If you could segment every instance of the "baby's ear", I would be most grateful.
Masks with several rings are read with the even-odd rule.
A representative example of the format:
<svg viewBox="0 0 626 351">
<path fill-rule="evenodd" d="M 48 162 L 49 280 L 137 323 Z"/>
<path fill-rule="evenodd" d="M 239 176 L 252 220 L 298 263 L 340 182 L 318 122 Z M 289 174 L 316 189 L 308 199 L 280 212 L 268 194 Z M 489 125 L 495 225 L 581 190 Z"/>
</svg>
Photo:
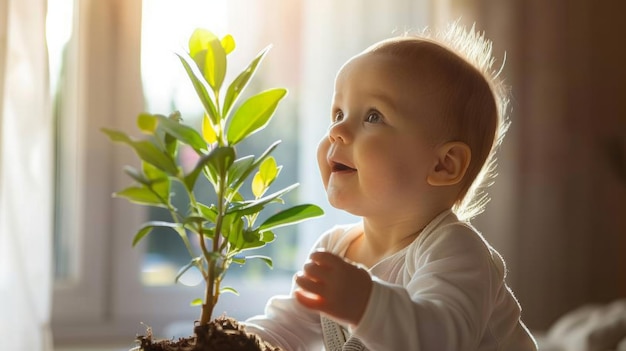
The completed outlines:
<svg viewBox="0 0 626 351">
<path fill-rule="evenodd" d="M 428 183 L 433 186 L 448 186 L 458 184 L 463 178 L 471 161 L 471 151 L 469 146 L 462 142 L 450 142 L 443 145 L 439 148 L 437 161 L 434 168 L 431 170 L 427 179 Z"/>
</svg>

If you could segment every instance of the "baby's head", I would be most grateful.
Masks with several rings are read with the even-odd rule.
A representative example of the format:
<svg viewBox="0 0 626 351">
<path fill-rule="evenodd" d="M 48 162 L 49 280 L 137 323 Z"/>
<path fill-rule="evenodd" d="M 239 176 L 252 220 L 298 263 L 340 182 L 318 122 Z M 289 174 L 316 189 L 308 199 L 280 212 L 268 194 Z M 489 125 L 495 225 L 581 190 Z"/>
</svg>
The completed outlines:
<svg viewBox="0 0 626 351">
<path fill-rule="evenodd" d="M 365 50 L 366 54 L 390 55 L 407 64 L 407 73 L 415 78 L 415 84 L 426 86 L 432 93 L 432 104 L 438 106 L 438 113 L 431 116 L 430 124 L 435 142 L 459 141 L 468 145 L 471 152 L 470 162 L 461 183 L 455 209 L 463 217 L 472 217 L 481 212 L 488 199 L 483 190 L 493 182 L 495 164 L 494 151 L 501 141 L 508 125 L 505 116 L 508 99 L 504 86 L 498 78 L 498 72 L 491 71 L 494 60 L 491 53 L 491 44 L 473 30 L 468 32 L 457 26 L 452 26 L 449 31 L 435 38 L 406 36 L 383 41 Z"/>
<path fill-rule="evenodd" d="M 430 145 L 450 150 L 455 176 L 450 175 L 448 179 L 427 181 L 434 187 L 446 186 L 447 196 L 452 198 L 454 210 L 460 218 L 471 218 L 482 211 L 487 200 L 484 190 L 492 181 L 495 164 L 494 153 L 504 134 L 507 124 L 504 117 L 507 101 L 505 90 L 491 67 L 493 63 L 490 43 L 473 31 L 468 32 L 454 25 L 448 32 L 433 38 L 426 36 L 406 36 L 389 39 L 375 44 L 348 62 L 342 71 L 369 66 L 368 59 L 381 75 L 381 70 L 389 72 L 388 76 L 392 77 L 390 90 L 409 98 L 398 98 L 395 103 L 400 104 L 406 118 L 417 119 L 415 138 L 426 139 Z M 381 79 L 381 87 L 390 86 Z M 345 73 L 340 72 L 338 79 Z"/>
</svg>

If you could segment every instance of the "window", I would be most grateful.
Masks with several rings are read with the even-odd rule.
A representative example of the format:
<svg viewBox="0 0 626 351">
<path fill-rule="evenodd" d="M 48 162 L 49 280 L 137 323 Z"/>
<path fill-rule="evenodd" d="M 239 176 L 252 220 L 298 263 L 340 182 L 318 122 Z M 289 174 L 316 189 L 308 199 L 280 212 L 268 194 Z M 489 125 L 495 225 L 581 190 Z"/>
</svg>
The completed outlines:
<svg viewBox="0 0 626 351">
<path fill-rule="evenodd" d="M 47 18 L 47 38 L 49 54 L 50 76 L 50 83 L 56 128 L 56 172 L 66 168 L 68 159 L 72 157 L 72 149 L 64 147 L 70 143 L 69 139 L 76 135 L 72 129 L 71 119 L 77 117 L 71 107 L 74 100 L 74 72 L 70 68 L 75 59 L 74 50 L 71 39 L 73 30 L 74 7 L 73 0 L 50 0 Z M 55 272 L 54 277 L 57 282 L 71 280 L 76 274 L 76 264 L 73 260 L 73 251 L 71 235 L 61 235 L 61 233 L 76 233 L 68 228 L 73 224 L 68 219 L 73 216 L 61 217 L 57 211 L 54 235 L 54 246 L 57 253 L 54 257 L 55 261 Z M 55 209 L 72 207 L 71 185 L 75 183 L 74 172 L 67 172 L 62 175 L 58 172 L 55 181 L 56 194 L 64 193 L 68 196 L 63 196 L 64 204 L 56 202 Z M 62 199 L 58 195 L 57 200 Z M 59 137 L 62 134 L 64 138 Z"/>
<path fill-rule="evenodd" d="M 178 108 L 188 124 L 198 123 L 200 105 L 172 49 L 183 46 L 193 27 L 206 27 L 220 36 L 231 32 L 239 46 L 231 55 L 229 74 L 234 76 L 267 44 L 274 45 L 257 73 L 255 90 L 276 87 L 288 87 L 289 95 L 281 104 L 271 125 L 241 149 L 241 153 L 257 154 L 266 148 L 269 140 L 281 139 L 282 143 L 273 155 L 284 168 L 274 189 L 297 182 L 302 184 L 288 201 L 317 203 L 327 209 L 326 216 L 277 233 L 279 239 L 266 248 L 275 260 L 275 268 L 270 271 L 262 264 L 247 263 L 242 269 L 236 268 L 226 276 L 242 295 L 223 294 L 216 312 L 242 319 L 261 312 L 268 296 L 288 292 L 294 273 L 321 232 L 335 224 L 355 221 L 352 217 L 332 211 L 327 204 L 316 166 L 315 149 L 327 126 L 334 75 L 345 60 L 374 41 L 388 36 L 399 28 L 422 28 L 424 4 L 407 3 L 402 10 L 391 7 L 386 0 L 376 0 L 366 7 L 359 1 L 286 2 L 275 0 L 246 1 L 240 0 L 142 0 L 110 2 L 96 1 L 50 0 L 50 22 L 59 8 L 67 8 L 63 22 L 72 23 L 68 44 L 58 40 L 56 46 L 65 46 L 66 55 L 59 85 L 57 176 L 58 187 L 56 245 L 57 282 L 53 305 L 53 332 L 57 344 L 85 341 L 106 340 L 132 344 L 135 334 L 144 332 L 141 322 L 151 325 L 157 335 L 171 337 L 178 333 L 188 334 L 199 310 L 188 303 L 203 293 L 199 289 L 171 283 L 178 268 L 186 263 L 186 252 L 180 253 L 178 238 L 170 233 L 151 233 L 160 240 L 142 242 L 138 248 L 131 248 L 132 236 L 143 221 L 164 215 L 111 197 L 112 193 L 130 184 L 131 180 L 121 171 L 124 165 L 137 163 L 136 157 L 125 147 L 111 144 L 99 129 L 105 126 L 134 132 L 136 115 L 143 111 L 166 114 Z M 348 23 L 342 14 L 349 10 L 353 15 Z"/>
</svg>

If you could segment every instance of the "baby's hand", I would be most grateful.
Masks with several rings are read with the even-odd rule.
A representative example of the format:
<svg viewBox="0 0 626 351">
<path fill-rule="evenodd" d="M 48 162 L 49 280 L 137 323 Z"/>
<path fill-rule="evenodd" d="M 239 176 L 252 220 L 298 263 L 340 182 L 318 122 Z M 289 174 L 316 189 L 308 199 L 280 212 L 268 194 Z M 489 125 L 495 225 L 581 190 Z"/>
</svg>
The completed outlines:
<svg viewBox="0 0 626 351">
<path fill-rule="evenodd" d="M 345 261 L 343 258 L 327 252 L 319 251 L 310 254 L 310 261 L 305 264 L 303 271 L 298 273 L 295 281 L 301 289 L 295 290 L 295 297 L 304 306 L 324 313 L 354 325 L 358 324 L 365 310 L 373 284 L 369 273 L 365 270 Z"/>
</svg>

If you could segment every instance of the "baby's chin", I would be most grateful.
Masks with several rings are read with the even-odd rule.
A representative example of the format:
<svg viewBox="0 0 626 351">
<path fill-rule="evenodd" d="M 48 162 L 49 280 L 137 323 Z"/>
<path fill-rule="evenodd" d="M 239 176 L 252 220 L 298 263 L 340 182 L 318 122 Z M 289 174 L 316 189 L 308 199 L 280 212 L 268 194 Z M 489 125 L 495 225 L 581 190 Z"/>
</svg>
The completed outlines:
<svg viewBox="0 0 626 351">
<path fill-rule="evenodd" d="M 337 209 L 343 210 L 347 210 L 346 207 L 346 199 L 345 199 L 341 196 L 340 192 L 334 191 L 332 187 L 326 187 L 327 200 L 331 206 Z"/>
<path fill-rule="evenodd" d="M 347 199 L 344 197 L 338 196 L 334 196 L 327 192 L 327 198 L 329 203 L 333 208 L 344 211 L 352 215 L 357 216 L 361 216 L 358 208 L 354 202 L 354 200 Z"/>
</svg>

